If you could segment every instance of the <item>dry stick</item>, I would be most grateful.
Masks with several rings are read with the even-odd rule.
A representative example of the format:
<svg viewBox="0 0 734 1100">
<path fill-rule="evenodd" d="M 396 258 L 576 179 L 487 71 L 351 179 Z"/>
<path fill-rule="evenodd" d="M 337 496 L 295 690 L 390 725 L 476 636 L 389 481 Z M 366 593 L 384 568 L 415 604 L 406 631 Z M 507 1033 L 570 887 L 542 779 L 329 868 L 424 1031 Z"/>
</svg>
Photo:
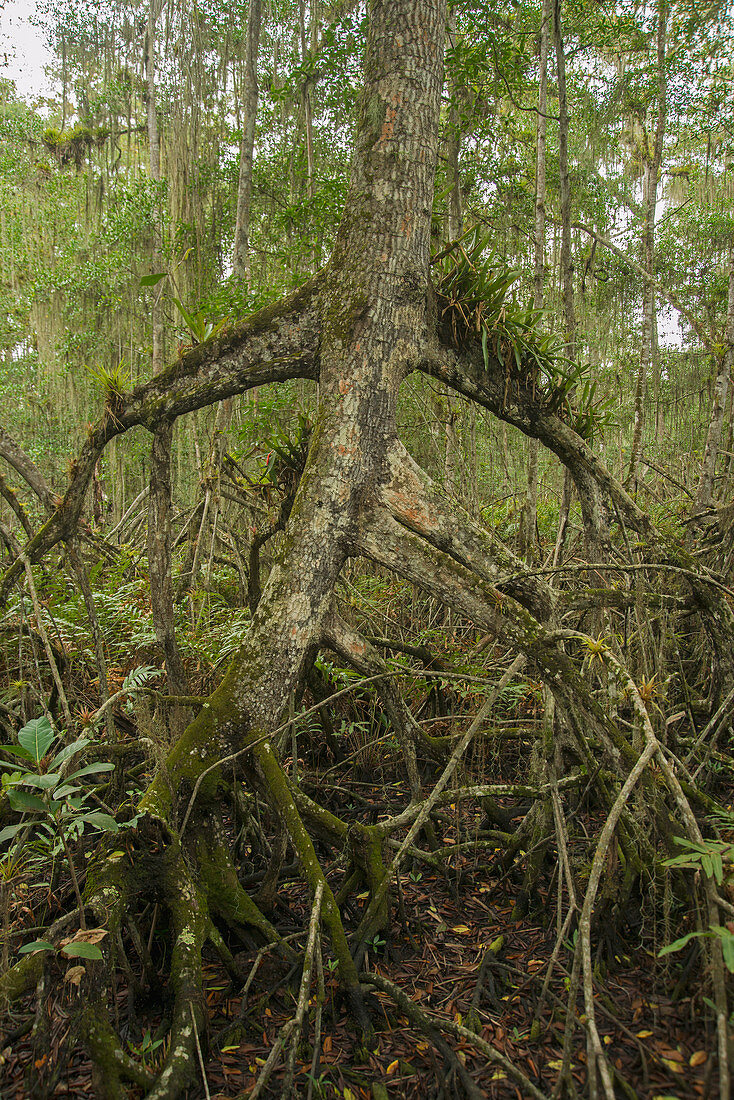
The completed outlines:
<svg viewBox="0 0 734 1100">
<path fill-rule="evenodd" d="M 190 799 L 179 833 L 182 836 L 202 784 L 207 775 L 221 766 L 232 761 L 249 752 L 255 747 L 275 737 L 310 715 L 329 705 L 341 697 L 365 685 L 394 676 L 413 675 L 412 670 L 399 669 L 390 672 L 377 674 L 358 680 L 295 716 L 273 731 L 262 735 L 250 742 L 243 748 L 218 760 L 199 775 Z M 434 675 L 443 679 L 454 679 L 459 681 L 486 684 L 490 682 L 485 678 L 461 674 L 433 673 L 422 671 L 421 676 Z M 519 657 L 497 684 L 492 699 L 503 688 L 513 671 L 517 662 L 524 663 L 524 657 Z M 205 700 L 202 705 L 207 708 L 210 704 Z"/>
<path fill-rule="evenodd" d="M 551 957 L 547 967 L 541 991 L 534 1014 L 534 1021 L 540 1022 L 541 1013 L 547 996 L 552 973 L 556 965 L 561 948 L 567 936 L 574 914 L 579 911 L 566 843 L 567 830 L 563 818 L 557 784 L 552 791 L 552 803 L 560 860 L 559 874 L 558 933 Z M 561 924 L 562 883 L 565 877 L 569 899 L 569 907 L 565 918 Z"/>
<path fill-rule="evenodd" d="M 547 1094 L 542 1092 L 508 1059 L 499 1050 L 467 1028 L 449 1019 L 431 1017 L 408 997 L 406 993 L 383 976 L 371 972 L 359 974 L 361 980 L 388 994 L 402 1013 L 406 1016 L 432 1039 L 443 1053 L 448 1049 L 452 1056 L 452 1062 L 456 1064 L 456 1056 L 446 1044 L 439 1044 L 437 1032 L 445 1030 L 470 1043 L 491 1062 L 501 1067 L 523 1090 L 523 1095 L 538 1100 L 548 1100 Z M 469 1078 L 472 1094 L 481 1096 L 485 1095 Z M 457 1067 L 466 1072 L 460 1061 Z M 462 1080 L 466 1086 L 466 1079 L 462 1073 Z"/>
<path fill-rule="evenodd" d="M 452 1072 L 456 1073 L 461 1080 L 464 1091 L 470 1100 L 481 1100 L 487 1094 L 475 1084 L 468 1071 L 453 1049 L 440 1034 L 440 1023 L 432 1019 L 413 1003 L 403 991 L 381 976 L 368 972 L 360 975 L 361 980 L 369 982 L 375 987 L 388 994 L 403 1014 L 429 1038 L 451 1068 Z M 475 1038 L 472 1032 L 467 1033 Z"/>
<path fill-rule="evenodd" d="M 104 639 L 96 611 L 94 597 L 87 572 L 77 543 L 70 539 L 67 545 L 67 553 L 70 564 L 75 575 L 83 596 L 94 647 L 99 681 L 100 703 L 104 702 L 109 696 L 107 665 L 104 649 Z M 113 740 L 113 729 L 108 725 L 108 737 Z"/>
<path fill-rule="evenodd" d="M 99 724 L 101 718 L 106 715 L 113 705 L 122 698 L 136 692 L 141 690 L 134 687 L 122 688 L 109 697 L 105 701 L 96 712 L 94 716 L 93 723 L 95 727 Z"/>
<path fill-rule="evenodd" d="M 588 1050 L 587 1059 L 590 1093 L 593 1098 L 596 1094 L 596 1068 L 600 1071 L 607 1100 L 615 1100 L 613 1081 L 596 1026 L 593 992 L 593 973 L 591 959 L 591 918 L 593 905 L 600 882 L 607 851 L 623 809 L 645 768 L 656 752 L 656 743 L 648 742 L 644 751 L 630 772 L 608 816 L 599 839 L 592 864 L 589 882 L 579 922 L 579 939 L 576 952 L 580 950 L 583 968 L 583 987 L 587 1026 Z"/>
<path fill-rule="evenodd" d="M 323 882 L 319 882 L 314 898 L 302 979 L 296 1016 L 290 1020 L 282 1027 L 252 1090 L 246 1093 L 240 1093 L 235 1100 L 257 1100 L 265 1089 L 275 1068 L 282 1049 L 293 1035 L 292 1059 L 295 1059 L 295 1053 L 308 999 L 308 993 L 310 984 L 311 962 L 315 938 L 318 927 L 323 891 Z M 291 1057 L 286 1070 L 286 1082 L 291 1069 L 291 1077 L 287 1092 L 283 1088 L 279 1095 L 288 1096 L 292 1082 Z"/>
<path fill-rule="evenodd" d="M 310 1069 L 310 1076 L 306 1100 L 311 1100 L 313 1092 L 320 1055 L 321 1041 L 321 1029 L 323 1010 L 326 994 L 320 933 L 317 933 L 315 953 L 317 972 L 317 997 L 314 1027 L 314 1035 L 313 1052 Z"/>
<path fill-rule="evenodd" d="M 281 1050 L 292 1030 L 293 1021 L 289 1020 L 281 1030 L 262 1069 L 252 1090 L 238 1094 L 236 1100 L 258 1100 L 267 1085 L 276 1065 Z"/>
<path fill-rule="evenodd" d="M 61 825 L 57 834 L 62 845 L 67 862 L 78 907 L 80 926 L 82 930 L 86 930 L 86 925 L 83 902 L 73 857 L 64 833 L 63 825 Z"/>
<path fill-rule="evenodd" d="M 563 818 L 559 792 L 560 784 L 556 781 L 553 785 L 551 793 L 553 810 L 559 846 L 559 852 L 561 856 L 563 869 L 566 881 L 570 904 L 573 909 L 577 909 L 577 901 L 566 840 L 567 836 L 567 830 Z"/>
<path fill-rule="evenodd" d="M 247 979 L 240 993 L 241 1001 L 239 1015 L 240 1019 L 244 1019 L 248 992 L 255 978 L 260 965 L 264 956 L 272 950 L 279 946 L 279 944 L 268 943 L 264 945 L 258 952 Z M 291 940 L 297 937 L 301 933 L 293 933 L 284 937 L 279 943 L 287 943 Z"/>
<path fill-rule="evenodd" d="M 68 728 L 72 726 L 73 720 L 48 635 L 43 624 L 41 607 L 34 581 L 29 560 L 24 553 L 20 559 L 24 565 L 29 589 L 34 608 L 39 633 L 42 639 L 53 677 L 64 713 Z"/>
<path fill-rule="evenodd" d="M 581 779 L 579 775 L 571 775 L 562 780 L 539 785 L 523 784 L 486 784 L 455 788 L 447 792 L 431 792 L 435 798 L 431 808 L 469 799 L 478 800 L 488 797 L 542 798 L 554 791 L 579 786 Z M 413 803 L 392 817 L 378 823 L 374 828 L 383 835 L 388 835 L 413 821 L 422 811 L 423 803 L 417 804 Z M 475 721 L 482 721 L 481 714 Z"/>
<path fill-rule="evenodd" d="M 677 573 L 718 589 L 730 596 L 734 597 L 734 590 L 714 577 L 710 571 L 695 572 L 683 567 L 665 563 L 593 563 L 579 565 L 566 565 L 557 567 L 538 569 L 522 573 L 511 574 L 500 578 L 495 582 L 495 587 L 503 587 L 512 582 L 561 573 L 615 572 L 625 573 L 651 570 Z"/>
<path fill-rule="evenodd" d="M 585 1005 L 588 1023 L 590 1096 L 596 1095 L 595 1069 L 598 1065 L 608 1100 L 614 1100 L 614 1091 L 608 1063 L 604 1054 L 596 1027 L 594 1012 L 590 935 L 591 915 L 594 901 L 600 882 L 604 859 L 623 808 L 642 773 L 653 756 L 657 756 L 658 762 L 671 792 L 674 796 L 690 839 L 700 844 L 703 838 L 688 800 L 653 730 L 647 710 L 632 677 L 610 650 L 605 650 L 602 655 L 604 660 L 611 664 L 629 692 L 636 713 L 641 722 L 646 742 L 644 751 L 630 772 L 613 806 L 602 830 L 592 864 L 587 891 L 579 924 L 579 941 L 574 959 L 574 971 L 580 949 L 583 963 Z M 717 1020 L 720 1090 L 721 1100 L 729 1100 L 730 1094 L 727 1041 L 727 1001 L 720 942 L 716 941 L 712 954 L 712 963 Z M 707 902 L 711 926 L 719 923 L 714 883 L 704 875 Z M 579 632 L 566 631 L 565 636 L 588 642 L 589 637 Z"/>
<path fill-rule="evenodd" d="M 196 1048 L 206 1099 L 211 1100 L 205 1068 L 194 1011 L 190 1001 L 189 1006 L 194 1034 Z"/>
<path fill-rule="evenodd" d="M 660 768 L 680 811 L 689 839 L 700 845 L 705 843 L 696 819 L 688 800 L 662 746 L 655 735 L 645 706 L 629 673 L 609 651 L 603 657 L 615 666 L 628 687 L 636 710 L 642 719 L 646 738 L 655 751 Z M 731 1091 L 728 1057 L 728 1010 L 721 940 L 715 939 L 711 953 L 712 971 L 716 1009 L 719 1069 L 719 1087 L 721 1100 L 729 1100 Z M 710 926 L 718 926 L 720 922 L 715 885 L 712 877 L 702 874 L 703 879 Z"/>
<path fill-rule="evenodd" d="M 149 486 L 146 486 L 131 504 L 115 527 L 109 532 L 106 538 L 109 543 L 115 534 L 119 531 L 138 506 L 142 503 L 149 491 Z"/>
<path fill-rule="evenodd" d="M 721 704 L 713 716 L 698 736 L 686 756 L 684 762 L 687 766 L 693 759 L 693 757 L 699 746 L 713 733 L 714 735 L 711 739 L 712 744 L 718 732 L 718 727 L 723 721 L 729 708 L 734 700 L 734 689 L 732 689 Z"/>
<path fill-rule="evenodd" d="M 281 1090 L 281 1096 L 287 1100 L 292 1095 L 297 1049 L 309 1000 L 314 949 L 318 933 L 324 885 L 323 879 L 318 884 L 315 892 L 310 921 L 301 982 L 291 1041 L 291 1048 L 287 1062 L 285 1075 Z"/>
<path fill-rule="evenodd" d="M 363 916 L 360 928 L 367 928 L 371 926 L 386 894 L 393 876 L 398 872 L 401 863 L 410 846 L 434 807 L 474 736 L 482 725 L 492 708 L 499 693 L 526 662 L 524 655 L 518 655 L 488 696 L 476 717 L 458 743 L 452 753 L 439 779 L 428 798 L 424 802 L 421 809 L 375 891 Z M 358 954 L 363 951 L 363 945 L 359 945 Z"/>
</svg>

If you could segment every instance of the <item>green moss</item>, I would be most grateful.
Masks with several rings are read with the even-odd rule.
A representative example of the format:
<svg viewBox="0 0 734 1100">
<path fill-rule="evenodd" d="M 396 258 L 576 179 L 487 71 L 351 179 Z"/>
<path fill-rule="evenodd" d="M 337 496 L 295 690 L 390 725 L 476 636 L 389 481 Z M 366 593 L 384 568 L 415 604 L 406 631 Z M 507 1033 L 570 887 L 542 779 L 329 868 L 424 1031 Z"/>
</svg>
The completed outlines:
<svg viewBox="0 0 734 1100">
<path fill-rule="evenodd" d="M 359 989 L 358 975 L 347 942 L 340 914 L 332 892 L 317 858 L 312 841 L 304 826 L 291 794 L 287 778 L 279 765 L 271 748 L 267 742 L 254 748 L 254 754 L 262 773 L 272 799 L 285 825 L 312 893 L 316 891 L 318 884 L 323 886 L 322 907 L 322 917 L 329 934 L 332 946 L 338 962 L 340 979 L 345 990 L 357 996 Z"/>
<path fill-rule="evenodd" d="M 210 901 L 210 906 L 232 925 L 246 925 L 258 931 L 268 943 L 280 943 L 281 939 L 276 930 L 264 916 L 239 883 L 236 872 L 227 852 L 222 845 L 211 844 L 209 835 L 203 834 L 197 840 L 197 856 L 203 883 Z"/>
<path fill-rule="evenodd" d="M 40 979 L 44 964 L 45 952 L 38 952 L 26 956 L 6 971 L 0 978 L 0 1009 L 10 1004 L 32 990 Z"/>
</svg>

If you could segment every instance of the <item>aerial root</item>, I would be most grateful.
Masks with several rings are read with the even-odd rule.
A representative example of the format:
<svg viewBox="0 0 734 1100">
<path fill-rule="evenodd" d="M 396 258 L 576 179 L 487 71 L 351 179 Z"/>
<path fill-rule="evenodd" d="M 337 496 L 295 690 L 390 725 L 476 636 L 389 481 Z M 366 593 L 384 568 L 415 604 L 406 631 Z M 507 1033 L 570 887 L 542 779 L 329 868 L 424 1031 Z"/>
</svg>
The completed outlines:
<svg viewBox="0 0 734 1100">
<path fill-rule="evenodd" d="M 469 1029 L 448 1019 L 432 1017 L 415 1003 L 406 993 L 383 976 L 369 972 L 360 975 L 363 982 L 388 995 L 402 1013 L 430 1039 L 459 1076 L 467 1096 L 474 1100 L 480 1100 L 485 1095 L 472 1080 L 468 1072 L 452 1049 L 439 1034 L 441 1030 L 448 1031 L 460 1038 L 468 1041 L 491 1062 L 497 1065 L 522 1088 L 524 1096 L 531 1097 L 535 1100 L 548 1100 L 548 1095 L 542 1092 L 508 1059 L 496 1048 Z"/>
<path fill-rule="evenodd" d="M 126 1100 L 127 1094 L 121 1081 L 123 1077 L 148 1092 L 155 1083 L 155 1074 L 145 1068 L 123 1051 L 118 1037 L 109 1022 L 106 1011 L 99 998 L 88 1003 L 82 1014 L 80 1022 L 80 1035 L 92 1061 L 92 1079 L 95 1095 L 100 1100 Z"/>
<path fill-rule="evenodd" d="M 561 1078 L 567 1076 L 578 983 L 582 981 L 587 1037 L 587 1061 L 590 1095 L 597 1095 L 597 1074 L 606 1100 L 615 1100 L 614 1071 L 605 1054 L 596 1024 L 591 944 L 591 930 L 595 899 L 598 893 L 609 848 L 628 808 L 630 798 L 654 759 L 664 782 L 676 805 L 682 830 L 690 840 L 700 844 L 703 838 L 685 790 L 672 768 L 664 749 L 654 732 L 646 706 L 633 679 L 610 649 L 601 655 L 625 688 L 631 700 L 643 743 L 642 750 L 612 805 L 599 837 L 590 870 L 588 884 L 579 916 L 578 931 L 568 995 L 568 1008 Z M 720 1095 L 729 1100 L 730 1090 L 727 1029 L 728 1009 L 720 943 L 714 940 L 711 962 L 717 1022 Z M 702 870 L 701 874 L 710 926 L 717 926 L 721 920 L 714 879 Z M 589 641 L 588 636 L 568 631 L 567 636 Z"/>
<path fill-rule="evenodd" d="M 314 897 L 320 885 L 323 892 L 321 908 L 323 922 L 328 932 L 332 947 L 338 963 L 340 981 L 358 1023 L 370 1035 L 371 1027 L 360 990 L 356 966 L 349 948 L 340 912 L 315 851 L 313 842 L 300 814 L 289 783 L 267 739 L 253 748 L 253 754 L 271 801 L 289 835 L 309 887 Z"/>
<path fill-rule="evenodd" d="M 323 972 L 320 959 L 319 927 L 324 890 L 324 884 L 318 883 L 312 905 L 307 942 L 303 960 L 302 974 L 295 1015 L 282 1026 L 276 1039 L 252 1089 L 241 1095 L 241 1100 L 255 1100 L 262 1095 L 278 1063 L 282 1051 L 289 1045 L 285 1074 L 280 1090 L 281 1097 L 286 1100 L 292 1095 L 297 1052 L 310 997 L 311 979 L 314 963 L 318 955 L 317 966 L 321 999 L 323 999 Z M 320 1012 L 317 1018 L 320 1023 Z"/>
<path fill-rule="evenodd" d="M 247 929 L 255 930 L 268 944 L 280 945 L 284 954 L 288 955 L 289 950 L 274 927 L 240 883 L 221 824 L 211 819 L 197 824 L 195 844 L 196 856 L 211 913 L 219 916 L 242 940 Z"/>
<path fill-rule="evenodd" d="M 366 938 L 385 900 L 390 883 L 399 870 L 401 863 L 424 823 L 428 820 L 430 813 L 439 800 L 475 735 L 477 734 L 494 704 L 496 697 L 525 662 L 524 656 L 518 656 L 486 699 L 476 717 L 455 747 L 439 779 L 428 797 L 421 806 L 406 835 L 381 881 L 373 892 L 357 933 L 357 945 L 356 958 L 360 963 L 364 956 Z"/>
</svg>

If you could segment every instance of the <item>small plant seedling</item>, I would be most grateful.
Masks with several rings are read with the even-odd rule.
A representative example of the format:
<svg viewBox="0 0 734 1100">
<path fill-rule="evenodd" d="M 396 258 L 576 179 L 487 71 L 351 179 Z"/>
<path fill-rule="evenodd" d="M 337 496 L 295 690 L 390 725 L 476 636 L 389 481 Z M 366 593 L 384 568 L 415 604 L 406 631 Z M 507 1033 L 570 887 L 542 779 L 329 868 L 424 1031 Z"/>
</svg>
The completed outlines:
<svg viewBox="0 0 734 1100">
<path fill-rule="evenodd" d="M 137 1053 L 143 1064 L 147 1066 L 155 1054 L 164 1043 L 164 1039 L 155 1039 L 151 1036 L 150 1029 L 146 1029 L 139 1045 L 132 1050 Z"/>
<path fill-rule="evenodd" d="M 83 737 L 62 748 L 49 760 L 47 755 L 61 736 L 53 730 L 49 717 L 43 716 L 31 721 L 18 732 L 18 746 L 5 746 L 5 751 L 16 758 L 17 763 L 13 765 L 0 761 L 5 767 L 14 769 L 2 775 L 1 782 L 13 810 L 23 815 L 21 822 L 7 826 L 0 831 L 0 844 L 25 833 L 25 840 L 33 833 L 38 833 L 63 849 L 78 904 L 81 924 L 84 928 L 83 908 L 76 869 L 69 841 L 79 836 L 86 830 L 101 832 L 117 832 L 118 826 L 114 818 L 108 814 L 89 807 L 90 792 L 84 790 L 80 781 L 115 769 L 112 763 L 92 763 L 67 774 L 75 757 L 90 743 L 90 739 Z"/>
</svg>

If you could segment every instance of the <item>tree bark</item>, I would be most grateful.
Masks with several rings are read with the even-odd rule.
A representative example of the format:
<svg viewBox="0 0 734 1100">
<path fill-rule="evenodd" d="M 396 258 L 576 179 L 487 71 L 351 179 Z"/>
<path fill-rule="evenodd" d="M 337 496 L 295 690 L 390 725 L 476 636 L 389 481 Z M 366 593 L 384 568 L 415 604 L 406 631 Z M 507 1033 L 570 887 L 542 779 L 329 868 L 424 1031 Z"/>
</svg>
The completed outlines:
<svg viewBox="0 0 734 1100">
<path fill-rule="evenodd" d="M 258 97 L 257 69 L 261 23 L 261 0 L 249 0 L 248 19 L 242 91 L 242 131 L 237 199 L 235 236 L 233 251 L 233 269 L 236 277 L 248 282 L 250 276 L 249 241 L 252 195 L 253 159 Z"/>
<path fill-rule="evenodd" d="M 188 694 L 187 679 L 175 636 L 173 590 L 171 571 L 171 499 L 170 466 L 173 423 L 167 419 L 160 424 L 153 437 L 150 466 L 150 484 L 148 504 L 148 557 L 150 580 L 152 618 L 157 639 L 164 655 L 170 694 L 181 696 Z"/>
<path fill-rule="evenodd" d="M 713 505 L 715 473 L 722 433 L 731 373 L 734 366 L 734 244 L 729 249 L 728 268 L 728 304 L 724 335 L 724 351 L 721 358 L 714 386 L 714 392 L 705 448 L 702 470 L 696 495 L 695 506 L 700 512 Z"/>
<path fill-rule="evenodd" d="M 160 10 L 160 0 L 149 0 L 147 24 L 146 53 L 146 100 L 150 178 L 156 183 L 160 183 L 161 177 L 160 139 L 157 112 L 155 74 L 155 43 L 156 23 Z M 164 361 L 164 333 L 161 303 L 162 286 L 154 289 L 151 313 L 152 337 L 152 370 L 155 375 L 162 369 Z M 162 222 L 159 195 L 154 210 L 154 238 L 152 256 L 153 269 L 157 273 L 162 263 Z"/>
<path fill-rule="evenodd" d="M 658 0 L 656 73 L 657 79 L 657 109 L 653 149 L 649 149 L 646 127 L 643 132 L 645 144 L 644 155 L 643 206 L 645 218 L 642 235 L 643 263 L 648 276 L 645 284 L 643 302 L 644 324 L 642 353 L 635 387 L 634 423 L 627 483 L 634 488 L 641 451 L 644 420 L 644 400 L 648 378 L 656 368 L 658 352 L 657 302 L 654 284 L 655 228 L 657 197 L 667 113 L 667 86 L 665 66 L 668 9 L 666 0 Z"/>
<path fill-rule="evenodd" d="M 536 132 L 536 176 L 533 251 L 534 278 L 533 283 L 533 305 L 536 310 L 542 310 L 544 301 L 546 210 L 546 158 L 548 61 L 552 15 L 551 0 L 543 0 L 539 45 L 538 98 Z M 518 541 L 520 552 L 529 556 L 537 543 L 537 510 L 539 459 L 539 441 L 532 438 L 529 442 L 527 469 L 527 485 L 519 526 Z"/>
</svg>

